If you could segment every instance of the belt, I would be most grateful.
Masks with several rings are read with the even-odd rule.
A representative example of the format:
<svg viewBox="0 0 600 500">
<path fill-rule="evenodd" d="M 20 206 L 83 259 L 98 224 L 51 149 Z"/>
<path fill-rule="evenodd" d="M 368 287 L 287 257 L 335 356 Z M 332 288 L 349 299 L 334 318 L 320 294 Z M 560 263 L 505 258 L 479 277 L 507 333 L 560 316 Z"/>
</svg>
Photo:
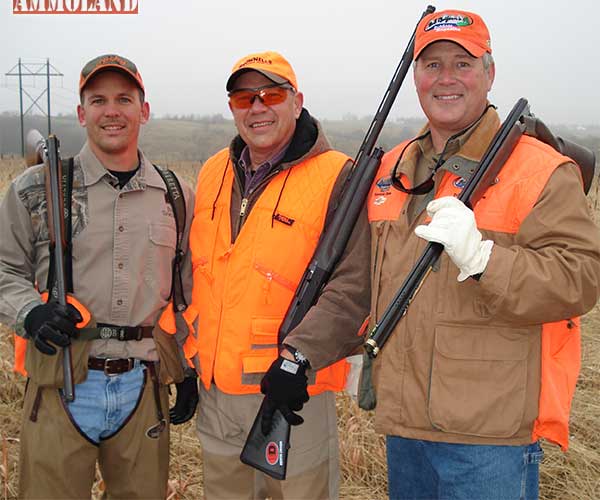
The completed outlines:
<svg viewBox="0 0 600 500">
<path fill-rule="evenodd" d="M 80 329 L 78 337 L 79 340 L 112 339 L 123 341 L 139 341 L 145 338 L 152 338 L 153 326 L 122 326 L 98 323 L 96 327 Z"/>
<path fill-rule="evenodd" d="M 88 360 L 88 369 L 104 371 L 105 375 L 115 375 L 124 373 L 129 371 L 135 367 L 136 358 L 100 358 L 90 357 Z M 147 364 L 152 362 L 141 360 L 141 364 Z"/>
</svg>

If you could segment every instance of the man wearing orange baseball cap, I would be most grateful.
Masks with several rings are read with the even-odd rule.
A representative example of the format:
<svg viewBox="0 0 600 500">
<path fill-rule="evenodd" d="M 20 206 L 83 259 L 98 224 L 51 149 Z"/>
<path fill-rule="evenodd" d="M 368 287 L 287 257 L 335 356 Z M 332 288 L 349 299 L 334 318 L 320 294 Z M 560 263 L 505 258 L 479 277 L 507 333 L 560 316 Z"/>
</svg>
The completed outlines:
<svg viewBox="0 0 600 500">
<path fill-rule="evenodd" d="M 139 129 L 149 119 L 149 105 L 144 98 L 144 84 L 135 63 L 121 56 L 109 53 L 90 60 L 82 69 L 79 86 L 80 104 L 76 110 L 81 126 L 86 129 L 87 141 L 77 156 L 63 161 L 65 202 L 64 224 L 71 236 L 65 258 L 66 280 L 78 302 L 77 308 L 45 300 L 40 292 L 56 289 L 46 207 L 50 206 L 45 189 L 46 170 L 43 164 L 32 166 L 12 183 L 0 206 L 0 320 L 14 326 L 21 349 L 16 356 L 16 369 L 27 376 L 20 441 L 19 498 L 89 498 L 99 466 L 108 498 L 167 498 L 169 454 L 169 421 L 180 424 L 193 416 L 197 402 L 197 377 L 184 358 L 173 336 L 156 326 L 160 315 L 169 310 L 174 258 L 182 259 L 182 278 L 191 289 L 191 261 L 186 247 L 193 209 L 193 191 L 172 174 L 168 181 L 180 187 L 167 189 L 163 175 L 138 148 Z M 62 349 L 69 349 L 73 361 L 74 401 L 68 401 L 63 392 Z M 167 384 L 178 381 L 176 406 L 169 412 Z M 181 199 L 180 210 L 166 199 L 170 193 Z M 176 245 L 176 236 L 181 237 L 181 256 Z M 178 336 L 184 338 L 188 332 L 184 330 Z M 174 211 L 182 217 L 177 223 Z"/>
<path fill-rule="evenodd" d="M 339 469 L 334 391 L 344 389 L 348 365 L 343 358 L 362 342 L 356 333 L 368 312 L 369 297 L 368 278 L 369 245 L 366 215 L 359 221 L 335 273 L 301 323 L 280 344 L 277 333 L 323 230 L 331 217 L 352 162 L 343 154 L 332 150 L 317 120 L 303 106 L 304 99 L 291 64 L 280 54 L 272 51 L 246 55 L 235 64 L 225 86 L 238 134 L 227 147 L 205 162 L 198 178 L 196 205 L 190 240 L 194 270 L 193 298 L 189 320 L 196 320 L 200 363 L 201 392 L 197 428 L 203 450 L 204 490 L 207 499 L 250 498 L 337 498 L 339 494 Z M 293 428 L 286 480 L 280 482 L 240 462 L 239 455 L 264 397 L 269 404 L 262 421 L 269 426 L 274 410 L 278 408 Z M 266 460 L 277 460 L 278 446 L 274 443 Z"/>
<path fill-rule="evenodd" d="M 538 499 L 539 464 L 543 455 L 538 441 L 542 438 L 568 448 L 568 415 L 579 367 L 579 316 L 594 306 L 600 294 L 600 236 L 590 217 L 578 167 L 569 159 L 534 138 L 523 136 L 494 183 L 472 210 L 456 197 L 482 158 L 501 122 L 488 97 L 495 75 L 489 31 L 480 16 L 470 12 L 448 10 L 423 17 L 416 30 L 414 53 L 414 80 L 420 104 L 429 121 L 415 139 L 403 142 L 385 155 L 368 201 L 374 261 L 371 286 L 373 291 L 371 325 L 375 324 L 429 242 L 440 243 L 445 249 L 372 366 L 377 400 L 375 428 L 387 436 L 388 483 L 390 499 Z"/>
</svg>

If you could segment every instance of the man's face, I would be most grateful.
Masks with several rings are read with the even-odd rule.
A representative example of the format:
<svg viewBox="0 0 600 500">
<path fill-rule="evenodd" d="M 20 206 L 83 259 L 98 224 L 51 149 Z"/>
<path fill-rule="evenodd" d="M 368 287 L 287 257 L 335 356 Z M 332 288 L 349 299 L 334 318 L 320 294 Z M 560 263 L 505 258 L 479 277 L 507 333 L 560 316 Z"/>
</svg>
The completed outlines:
<svg viewBox="0 0 600 500">
<path fill-rule="evenodd" d="M 82 96 L 82 101 L 77 110 L 80 124 L 87 129 L 88 141 L 92 150 L 98 156 L 109 155 L 137 154 L 137 147 L 140 125 L 146 123 L 149 117 L 149 106 L 147 102 L 142 103 L 138 87 L 130 78 L 117 71 L 106 70 L 93 77 L 84 88 Z"/>
<path fill-rule="evenodd" d="M 269 106 L 265 105 L 258 97 L 254 99 L 251 107 L 247 109 L 241 109 L 230 106 L 237 129 L 244 142 L 248 145 L 253 163 L 258 159 L 260 162 L 268 160 L 290 141 L 294 133 L 297 119 L 302 111 L 303 97 L 301 93 L 288 90 L 286 100 L 282 103 Z M 239 76 L 235 81 L 232 91 L 243 89 L 253 89 L 273 84 L 273 82 L 260 73 L 253 71 L 249 71 Z"/>
<path fill-rule="evenodd" d="M 459 45 L 448 41 L 440 41 L 431 44 L 422 52 L 414 67 L 414 81 L 421 106 L 429 121 L 431 129 L 445 139 L 471 125 L 484 111 L 487 101 L 487 94 L 491 88 L 495 73 L 494 66 L 484 69 L 482 58 L 475 58 Z"/>
</svg>

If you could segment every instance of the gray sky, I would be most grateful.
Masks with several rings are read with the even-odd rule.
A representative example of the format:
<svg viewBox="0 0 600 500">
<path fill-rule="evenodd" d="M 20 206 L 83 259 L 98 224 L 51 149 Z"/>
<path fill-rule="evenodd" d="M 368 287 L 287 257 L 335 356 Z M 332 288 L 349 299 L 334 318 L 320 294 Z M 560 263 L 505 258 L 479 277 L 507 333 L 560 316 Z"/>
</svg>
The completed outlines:
<svg viewBox="0 0 600 500">
<path fill-rule="evenodd" d="M 159 116 L 166 114 L 229 114 L 224 87 L 233 63 L 247 53 L 265 50 L 277 50 L 289 59 L 297 74 L 300 88 L 305 94 L 305 105 L 316 117 L 337 119 L 349 113 L 359 116 L 372 115 L 376 110 L 426 2 L 413 0 L 307 0 L 300 1 L 194 0 L 139 0 L 139 15 L 12 15 L 12 0 L 0 0 L 0 111 L 18 110 L 18 78 L 4 76 L 21 58 L 26 62 L 43 62 L 47 58 L 65 77 L 52 79 L 52 114 L 73 112 L 77 103 L 77 82 L 80 69 L 90 59 L 102 53 L 116 52 L 132 59 L 138 66 L 144 79 L 152 112 Z M 455 8 L 474 11 L 482 16 L 491 32 L 493 54 L 496 61 L 496 79 L 490 97 L 504 116 L 520 96 L 528 98 L 533 112 L 548 123 L 600 124 L 600 55 L 600 0 L 455 0 L 431 1 L 438 9 Z M 393 117 L 421 117 L 410 70 L 392 113 Z M 37 96 L 45 86 L 45 79 L 39 78 L 36 88 L 27 89 Z"/>
</svg>

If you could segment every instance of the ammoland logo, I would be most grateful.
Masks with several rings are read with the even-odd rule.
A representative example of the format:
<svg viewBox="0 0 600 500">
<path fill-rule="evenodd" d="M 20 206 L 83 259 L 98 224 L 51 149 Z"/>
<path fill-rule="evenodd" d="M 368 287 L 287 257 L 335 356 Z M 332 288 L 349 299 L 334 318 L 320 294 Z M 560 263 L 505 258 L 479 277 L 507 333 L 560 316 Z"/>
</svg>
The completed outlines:
<svg viewBox="0 0 600 500">
<path fill-rule="evenodd" d="M 138 14 L 138 0 L 13 0 L 13 14 Z"/>
</svg>

